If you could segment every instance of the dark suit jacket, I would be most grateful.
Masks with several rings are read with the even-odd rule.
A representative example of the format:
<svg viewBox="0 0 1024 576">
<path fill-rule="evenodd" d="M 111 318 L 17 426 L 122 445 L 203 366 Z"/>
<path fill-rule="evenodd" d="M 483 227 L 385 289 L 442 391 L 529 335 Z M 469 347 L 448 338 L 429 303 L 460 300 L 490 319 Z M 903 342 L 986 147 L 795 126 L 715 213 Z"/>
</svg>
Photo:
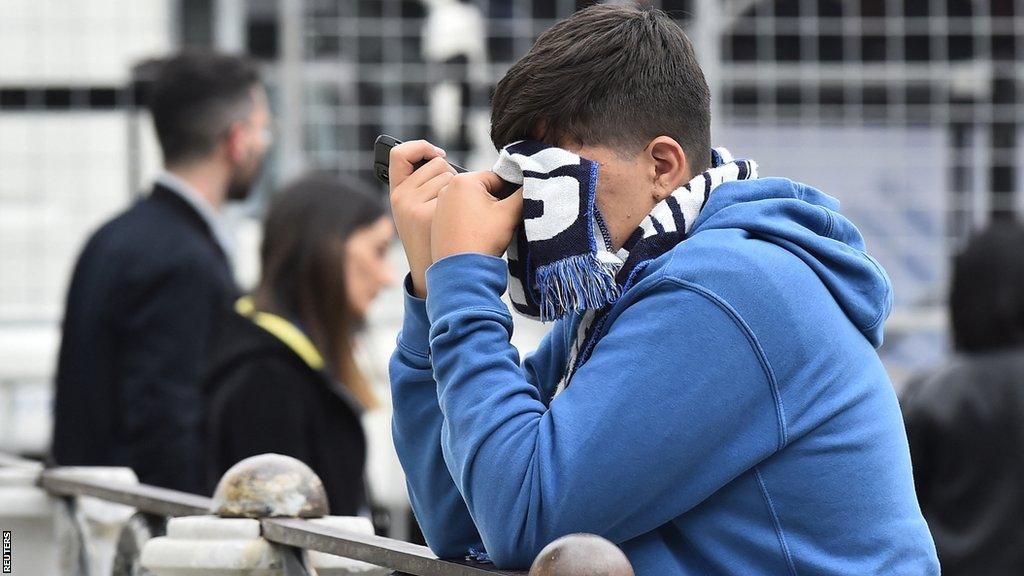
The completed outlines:
<svg viewBox="0 0 1024 576">
<path fill-rule="evenodd" d="M 56 381 L 55 412 L 52 457 L 59 465 L 105 465 L 133 467 L 142 482 L 197 493 L 203 489 L 200 431 L 202 414 L 200 381 L 217 328 L 238 293 L 226 259 L 208 226 L 192 206 L 172 191 L 157 185 L 152 194 L 100 228 L 88 241 L 76 265 L 68 293 Z"/>
<path fill-rule="evenodd" d="M 367 506 L 364 479 L 366 443 L 360 417 L 361 408 L 325 371 L 312 368 L 284 342 L 243 316 L 235 314 L 226 319 L 205 384 L 206 406 L 205 427 L 207 479 L 210 492 L 227 469 L 243 458 L 269 452 L 295 457 L 310 466 L 322 480 L 327 494 L 331 513 L 337 515 L 357 515 Z"/>
</svg>

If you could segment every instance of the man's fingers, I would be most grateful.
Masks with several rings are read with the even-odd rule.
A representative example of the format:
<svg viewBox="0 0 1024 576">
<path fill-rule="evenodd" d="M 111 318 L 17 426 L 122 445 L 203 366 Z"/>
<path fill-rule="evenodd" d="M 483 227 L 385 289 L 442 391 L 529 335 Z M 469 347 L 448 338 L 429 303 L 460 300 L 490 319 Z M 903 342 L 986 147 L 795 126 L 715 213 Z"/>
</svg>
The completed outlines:
<svg viewBox="0 0 1024 576">
<path fill-rule="evenodd" d="M 433 178 L 441 174 L 448 173 L 453 175 L 457 173 L 443 157 L 435 157 L 426 164 L 413 172 L 407 179 L 403 186 L 416 188 L 421 186 Z"/>
<path fill-rule="evenodd" d="M 517 185 L 509 183 L 502 179 L 494 172 L 485 170 L 481 171 L 468 172 L 456 175 L 455 180 L 460 183 L 463 190 L 469 190 L 484 191 L 495 198 L 500 199 L 507 197 L 517 189 Z"/>
<path fill-rule="evenodd" d="M 496 173 L 489 171 L 474 172 L 472 178 L 488 192 L 492 196 L 500 200 L 507 198 L 522 187 L 508 182 L 499 177 Z"/>
<path fill-rule="evenodd" d="M 400 184 L 414 172 L 414 165 L 422 161 L 445 156 L 444 150 L 431 144 L 425 140 L 415 140 L 400 144 L 391 149 L 389 156 L 389 180 L 395 185 Z"/>
<path fill-rule="evenodd" d="M 453 172 L 444 171 L 437 174 L 416 188 L 416 201 L 421 202 L 426 202 L 434 200 L 438 197 L 439 192 L 454 178 Z"/>
<path fill-rule="evenodd" d="M 495 173 L 489 170 L 480 172 L 480 181 L 491 195 L 498 197 L 500 192 L 508 183 Z"/>
</svg>

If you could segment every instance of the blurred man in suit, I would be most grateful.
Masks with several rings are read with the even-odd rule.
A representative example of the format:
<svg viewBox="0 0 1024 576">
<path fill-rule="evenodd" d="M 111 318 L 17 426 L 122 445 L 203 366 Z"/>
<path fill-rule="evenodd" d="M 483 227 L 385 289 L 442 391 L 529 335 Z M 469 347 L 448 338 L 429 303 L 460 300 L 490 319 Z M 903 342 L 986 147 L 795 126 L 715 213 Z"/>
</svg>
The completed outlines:
<svg viewBox="0 0 1024 576">
<path fill-rule="evenodd" d="M 270 143 L 268 99 L 254 64 L 240 57 L 188 51 L 161 62 L 148 99 L 165 166 L 149 195 L 95 231 L 78 259 L 68 293 L 57 374 L 52 455 L 57 464 L 130 466 L 144 483 L 195 492 L 202 491 L 200 440 L 201 407 L 200 378 L 222 314 L 239 294 L 230 270 L 231 241 L 220 215 L 225 201 L 247 197 Z"/>
</svg>

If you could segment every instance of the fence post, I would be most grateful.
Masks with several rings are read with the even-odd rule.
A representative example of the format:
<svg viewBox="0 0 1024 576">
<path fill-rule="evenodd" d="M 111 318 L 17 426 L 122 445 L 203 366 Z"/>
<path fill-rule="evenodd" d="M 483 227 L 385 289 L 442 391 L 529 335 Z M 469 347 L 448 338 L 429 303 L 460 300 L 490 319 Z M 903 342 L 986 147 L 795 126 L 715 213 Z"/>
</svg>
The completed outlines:
<svg viewBox="0 0 1024 576">
<path fill-rule="evenodd" d="M 294 458 L 272 454 L 266 454 L 242 460 L 226 472 L 218 484 L 209 515 L 172 518 L 167 523 L 167 536 L 150 539 L 142 550 L 141 565 L 156 576 L 201 576 L 212 573 L 222 576 L 240 576 L 257 573 L 266 576 L 289 576 L 307 574 L 322 576 L 382 576 L 390 573 L 386 569 L 353 560 L 273 544 L 262 538 L 260 519 L 272 517 L 307 518 L 314 522 L 359 534 L 373 534 L 372 523 L 366 518 L 328 516 L 327 500 L 321 481 L 309 467 Z"/>
<path fill-rule="evenodd" d="M 135 512 L 134 508 L 89 496 L 62 498 L 67 503 L 65 520 L 71 524 L 64 527 L 68 532 L 63 539 L 65 564 L 70 566 L 75 560 L 68 551 L 77 554 L 79 569 L 89 576 L 102 576 L 112 573 L 118 540 L 122 529 Z M 93 481 L 114 484 L 138 484 L 137 476 L 130 468 L 118 467 L 64 467 L 48 473 L 68 479 Z"/>
<path fill-rule="evenodd" d="M 43 467 L 39 463 L 10 464 L 0 468 L 0 525 L 10 533 L 12 574 L 60 574 L 73 576 L 111 573 L 118 533 L 134 510 L 129 507 L 89 497 L 71 498 L 55 498 L 38 486 Z M 63 468 L 59 474 L 70 478 L 122 483 L 138 483 L 134 473 L 128 468 L 97 467 L 93 468 Z"/>
<path fill-rule="evenodd" d="M 58 574 L 62 572 L 60 562 L 60 548 L 57 543 L 57 525 L 55 520 L 60 508 L 59 503 L 35 485 L 42 466 L 13 466 L 0 468 L 0 525 L 10 538 L 10 556 L 13 574 Z"/>
</svg>

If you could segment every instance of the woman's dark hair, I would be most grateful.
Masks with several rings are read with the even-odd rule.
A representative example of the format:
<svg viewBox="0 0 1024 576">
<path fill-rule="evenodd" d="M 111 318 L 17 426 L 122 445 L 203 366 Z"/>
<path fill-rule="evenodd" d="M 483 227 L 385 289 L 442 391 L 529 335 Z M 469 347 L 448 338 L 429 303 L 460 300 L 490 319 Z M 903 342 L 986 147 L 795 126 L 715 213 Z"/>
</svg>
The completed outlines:
<svg viewBox="0 0 1024 576">
<path fill-rule="evenodd" d="M 615 5 L 596 5 L 578 12 L 544 32 L 526 55 L 514 64 L 497 85 L 492 99 L 492 143 L 498 148 L 520 139 L 539 139 L 551 143 L 564 139 L 583 145 L 642 147 L 659 135 L 667 135 L 680 143 L 695 174 L 707 169 L 710 163 L 710 92 L 692 45 L 680 27 L 662 11 Z"/>
<path fill-rule="evenodd" d="M 950 298 L 951 319 L 955 348 L 967 352 L 979 352 L 1024 345 L 1024 226 L 1014 221 L 1002 221 L 994 223 L 971 239 L 966 248 L 955 258 Z"/>
<path fill-rule="evenodd" d="M 353 352 L 353 335 L 364 320 L 352 308 L 348 299 L 345 272 L 345 248 L 347 239 L 356 231 L 374 223 L 386 214 L 382 201 L 368 192 L 371 186 L 356 180 L 338 178 L 321 173 L 301 178 L 285 187 L 272 202 L 264 223 L 264 235 L 261 248 L 262 274 L 254 295 L 255 308 L 299 322 L 325 360 L 328 370 L 367 408 L 375 407 L 377 402 L 366 379 L 355 364 Z"/>
</svg>

